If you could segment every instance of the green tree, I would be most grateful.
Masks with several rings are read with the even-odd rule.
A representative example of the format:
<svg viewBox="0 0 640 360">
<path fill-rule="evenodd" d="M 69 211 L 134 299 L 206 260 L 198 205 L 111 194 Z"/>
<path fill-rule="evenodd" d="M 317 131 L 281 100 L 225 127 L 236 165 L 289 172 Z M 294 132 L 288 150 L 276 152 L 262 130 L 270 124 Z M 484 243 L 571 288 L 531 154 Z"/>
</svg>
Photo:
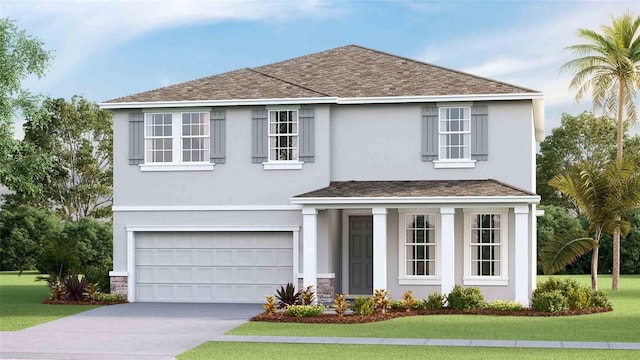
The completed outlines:
<svg viewBox="0 0 640 360">
<path fill-rule="evenodd" d="M 537 155 L 536 163 L 537 191 L 541 198 L 542 205 L 555 205 L 570 208 L 572 204 L 547 183 L 556 175 L 568 172 L 570 168 L 586 160 L 596 163 L 601 169 L 616 156 L 615 140 L 616 136 L 616 124 L 614 119 L 605 117 L 596 117 L 592 112 L 584 112 L 577 116 L 562 114 L 560 126 L 553 129 L 551 133 L 540 145 L 540 151 Z M 631 137 L 625 136 L 628 153 L 640 154 L 640 136 Z"/>
<path fill-rule="evenodd" d="M 22 87 L 22 82 L 29 76 L 42 77 L 47 69 L 52 58 L 51 52 L 45 50 L 41 41 L 29 35 L 23 30 L 18 29 L 16 21 L 0 17 L 0 184 L 5 184 L 14 189 L 19 188 L 22 192 L 35 194 L 38 190 L 32 181 L 45 173 L 48 166 L 47 157 L 30 147 L 22 147 L 20 143 L 13 138 L 13 120 L 21 113 L 28 113 L 38 104 L 38 98 Z"/>
<path fill-rule="evenodd" d="M 74 96 L 70 102 L 60 99 L 46 98 L 37 110 L 29 113 L 24 127 L 25 135 L 23 142 L 26 148 L 33 148 L 42 153 L 49 154 L 52 164 L 49 176 L 41 176 L 38 183 L 41 193 L 36 196 L 22 193 L 16 188 L 17 195 L 27 202 L 41 207 L 55 209 L 63 218 L 75 220 L 85 217 L 104 218 L 111 216 L 112 189 L 112 113 L 100 109 L 98 105 L 78 96 Z"/>
<path fill-rule="evenodd" d="M 542 250 L 557 234 L 566 233 L 577 233 L 576 238 L 588 237 L 588 232 L 584 230 L 579 218 L 570 212 L 564 207 L 552 205 L 543 205 L 538 208 L 544 211 L 544 215 L 537 218 L 537 250 L 538 254 L 542 254 Z M 567 272 L 580 274 L 585 273 L 583 265 L 574 263 L 567 265 Z M 542 264 L 538 258 L 538 273 L 543 274 Z M 589 266 L 587 263 L 586 270 L 587 273 Z M 576 264 L 575 268 L 571 267 Z"/>
<path fill-rule="evenodd" d="M 601 33 L 588 29 L 578 29 L 578 36 L 587 42 L 567 47 L 577 58 L 563 65 L 561 69 L 576 72 L 570 84 L 570 88 L 576 91 L 576 100 L 580 101 L 586 93 L 591 93 L 592 100 L 595 108 L 603 110 L 604 115 L 617 114 L 617 160 L 622 162 L 623 154 L 623 135 L 625 128 L 625 122 L 634 123 L 636 119 L 635 99 L 636 89 L 640 87 L 640 17 L 635 17 L 630 11 L 616 18 L 612 18 L 612 24 L 601 26 Z M 617 290 L 619 281 L 620 261 L 620 229 L 616 228 L 613 234 L 613 256 L 612 289 Z"/>
<path fill-rule="evenodd" d="M 630 230 L 630 223 L 626 220 L 640 203 L 640 176 L 635 169 L 634 160 L 627 156 L 621 161 L 612 161 L 603 169 L 598 168 L 597 164 L 586 161 L 571 169 L 570 173 L 557 175 L 550 181 L 550 185 L 559 191 L 566 197 L 575 204 L 579 214 L 588 221 L 588 231 L 594 235 L 593 239 L 581 237 L 576 237 L 576 233 L 569 232 L 558 236 L 546 244 L 541 253 L 542 266 L 545 273 L 555 273 L 586 252 L 592 250 L 591 275 L 593 290 L 597 289 L 599 242 L 603 234 L 613 234 L 616 230 L 626 235 Z"/>
</svg>

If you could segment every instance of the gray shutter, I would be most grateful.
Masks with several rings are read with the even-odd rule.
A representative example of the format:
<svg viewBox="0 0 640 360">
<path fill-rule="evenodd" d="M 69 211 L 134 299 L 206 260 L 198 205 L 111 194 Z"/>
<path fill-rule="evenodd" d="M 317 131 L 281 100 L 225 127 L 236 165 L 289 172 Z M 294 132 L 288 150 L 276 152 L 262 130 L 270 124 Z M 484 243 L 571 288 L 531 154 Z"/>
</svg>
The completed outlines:
<svg viewBox="0 0 640 360">
<path fill-rule="evenodd" d="M 488 160 L 488 106 L 484 104 L 478 104 L 471 107 L 471 159 L 480 161 L 484 161 Z"/>
<path fill-rule="evenodd" d="M 268 148 L 267 144 L 268 140 L 268 113 L 266 109 L 252 109 L 252 163 L 260 163 L 268 161 Z"/>
<path fill-rule="evenodd" d="M 225 110 L 213 110 L 210 114 L 210 161 L 213 163 L 222 164 L 226 162 L 226 143 L 225 134 L 226 130 L 225 119 Z"/>
<path fill-rule="evenodd" d="M 129 165 L 136 165 L 144 163 L 144 114 L 141 112 L 131 112 L 129 115 Z"/>
<path fill-rule="evenodd" d="M 438 160 L 438 133 L 439 135 L 438 126 L 438 108 L 434 105 L 429 105 L 422 108 L 422 127 L 421 131 L 422 135 L 422 161 L 429 161 Z"/>
<path fill-rule="evenodd" d="M 303 108 L 299 110 L 299 144 L 298 142 L 299 150 L 299 160 L 305 162 L 314 162 L 315 158 L 314 151 L 315 139 L 314 108 Z"/>
</svg>

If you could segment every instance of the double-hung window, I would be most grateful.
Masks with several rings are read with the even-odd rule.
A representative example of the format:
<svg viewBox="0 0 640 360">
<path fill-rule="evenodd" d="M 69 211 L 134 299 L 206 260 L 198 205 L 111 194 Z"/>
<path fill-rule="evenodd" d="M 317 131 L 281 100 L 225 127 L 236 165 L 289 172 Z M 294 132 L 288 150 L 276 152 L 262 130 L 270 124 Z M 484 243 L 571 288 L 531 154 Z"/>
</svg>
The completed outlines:
<svg viewBox="0 0 640 360">
<path fill-rule="evenodd" d="M 168 112 L 144 113 L 144 127 L 145 161 L 141 166 L 141 170 L 146 171 L 193 170 L 212 170 L 214 165 L 210 163 L 210 121 L 209 112 L 191 111 L 193 112 Z"/>
<path fill-rule="evenodd" d="M 470 160 L 470 107 L 441 107 L 439 110 L 439 160 Z"/>
<path fill-rule="evenodd" d="M 269 162 L 297 162 L 299 158 L 298 155 L 298 110 L 269 110 L 268 120 L 269 128 L 268 134 L 269 138 Z"/>
<path fill-rule="evenodd" d="M 413 212 L 407 213 L 402 212 L 400 216 L 399 252 L 400 256 L 399 277 L 400 284 L 437 284 L 439 272 L 439 255 L 438 214 L 434 213 Z"/>
<path fill-rule="evenodd" d="M 465 213 L 465 248 L 465 283 L 471 285 L 476 284 L 475 279 L 480 283 L 487 281 L 497 280 L 496 285 L 506 282 L 507 274 L 508 213 L 504 212 L 485 212 L 475 213 Z"/>
</svg>

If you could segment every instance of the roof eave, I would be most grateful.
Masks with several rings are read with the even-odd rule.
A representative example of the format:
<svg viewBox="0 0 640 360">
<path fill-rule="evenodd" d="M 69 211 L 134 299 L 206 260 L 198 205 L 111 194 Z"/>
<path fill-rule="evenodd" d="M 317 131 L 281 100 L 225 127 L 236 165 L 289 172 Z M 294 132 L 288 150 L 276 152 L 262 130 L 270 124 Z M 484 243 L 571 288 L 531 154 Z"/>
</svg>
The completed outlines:
<svg viewBox="0 0 640 360">
<path fill-rule="evenodd" d="M 308 205 L 326 205 L 349 204 L 451 204 L 455 203 L 466 204 L 496 204 L 521 203 L 538 204 L 541 198 L 537 195 L 529 195 L 527 196 L 444 196 L 422 197 L 294 197 L 290 198 L 291 204 Z"/>
<path fill-rule="evenodd" d="M 106 110 L 152 108 L 169 108 L 219 106 L 283 105 L 294 104 L 374 104 L 407 103 L 443 102 L 466 101 L 525 100 L 543 99 L 543 93 L 512 93 L 510 94 L 486 94 L 452 95 L 408 96 L 373 97 L 317 97 L 295 98 L 274 98 L 252 99 L 199 100 L 181 101 L 124 102 L 104 102 L 99 104 L 100 108 Z"/>
</svg>

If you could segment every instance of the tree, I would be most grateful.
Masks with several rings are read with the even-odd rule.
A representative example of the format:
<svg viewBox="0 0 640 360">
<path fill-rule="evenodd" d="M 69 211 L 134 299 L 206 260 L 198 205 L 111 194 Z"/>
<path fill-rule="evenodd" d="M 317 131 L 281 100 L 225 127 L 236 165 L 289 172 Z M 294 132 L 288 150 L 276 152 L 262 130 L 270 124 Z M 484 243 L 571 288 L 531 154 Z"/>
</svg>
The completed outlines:
<svg viewBox="0 0 640 360">
<path fill-rule="evenodd" d="M 542 250 L 549 242 L 553 240 L 556 235 L 562 233 L 580 233 L 574 238 L 581 238 L 588 237 L 588 233 L 583 227 L 579 218 L 563 207 L 552 205 L 543 205 L 538 208 L 544 211 L 544 215 L 537 218 L 537 250 L 538 254 L 542 254 Z M 587 263 L 585 268 L 581 262 L 576 264 L 575 261 L 567 265 L 567 272 L 581 274 L 588 273 L 589 269 L 589 264 Z M 543 274 L 542 264 L 538 260 L 538 273 Z"/>
<path fill-rule="evenodd" d="M 576 72 L 570 84 L 570 88 L 576 91 L 576 100 L 580 101 L 586 93 L 591 92 L 594 107 L 603 110 L 604 115 L 616 113 L 617 117 L 617 138 L 616 142 L 617 150 L 616 159 L 622 162 L 623 154 L 623 135 L 625 127 L 625 122 L 634 123 L 636 119 L 635 101 L 636 89 L 640 87 L 640 17 L 635 17 L 632 13 L 628 12 L 616 18 L 612 18 L 612 24 L 601 26 L 602 33 L 587 29 L 578 29 L 578 36 L 587 42 L 567 47 L 577 58 L 563 65 L 562 69 Z M 616 291 L 618 287 L 620 264 L 620 229 L 616 228 L 613 234 L 613 256 L 612 289 Z"/>
<path fill-rule="evenodd" d="M 603 168 L 610 161 L 615 158 L 616 148 L 615 144 L 616 130 L 616 124 L 614 119 L 605 117 L 596 117 L 592 112 L 584 112 L 577 116 L 562 114 L 560 126 L 553 129 L 551 134 L 540 144 L 540 151 L 537 155 L 536 163 L 537 191 L 541 198 L 542 205 L 555 205 L 570 208 L 572 204 L 547 183 L 556 175 L 568 172 L 570 168 L 586 160 L 596 163 L 599 168 Z M 640 154 L 640 136 L 631 137 L 625 136 L 628 152 Z"/>
<path fill-rule="evenodd" d="M 24 30 L 19 30 L 14 20 L 0 18 L 0 183 L 5 184 L 12 188 L 20 188 L 23 192 L 35 194 L 37 190 L 31 179 L 38 178 L 39 174 L 44 174 L 48 165 L 47 158 L 30 148 L 22 148 L 19 142 L 13 138 L 13 120 L 20 113 L 29 112 L 38 102 L 38 98 L 22 88 L 22 81 L 31 74 L 41 78 L 47 69 L 52 56 L 51 52 L 44 50 L 42 41 L 28 35 Z"/>
<path fill-rule="evenodd" d="M 585 217 L 588 222 L 588 231 L 594 235 L 594 239 L 576 238 L 574 233 L 568 233 L 557 237 L 546 245 L 541 254 L 543 270 L 547 273 L 554 273 L 583 254 L 592 250 L 591 276 L 593 289 L 597 291 L 597 283 L 599 242 L 603 234 L 613 234 L 616 230 L 626 235 L 630 230 L 630 223 L 624 219 L 629 218 L 635 209 L 640 203 L 640 175 L 635 170 L 634 160 L 628 156 L 621 161 L 612 161 L 603 169 L 599 169 L 597 164 L 586 161 L 571 169 L 570 173 L 557 175 L 550 181 L 550 185 L 559 191 L 576 205 L 579 214 Z"/>
<path fill-rule="evenodd" d="M 49 154 L 52 164 L 49 176 L 41 176 L 38 183 L 41 193 L 36 196 L 20 193 L 19 189 L 15 189 L 18 197 L 34 205 L 55 210 L 64 218 L 75 220 L 85 217 L 103 218 L 111 216 L 112 188 L 112 113 L 100 109 L 96 104 L 76 95 L 70 102 L 60 99 L 46 98 L 38 109 L 29 113 L 25 125 L 25 136 L 23 142 L 26 148 L 35 148 L 42 153 Z"/>
</svg>

